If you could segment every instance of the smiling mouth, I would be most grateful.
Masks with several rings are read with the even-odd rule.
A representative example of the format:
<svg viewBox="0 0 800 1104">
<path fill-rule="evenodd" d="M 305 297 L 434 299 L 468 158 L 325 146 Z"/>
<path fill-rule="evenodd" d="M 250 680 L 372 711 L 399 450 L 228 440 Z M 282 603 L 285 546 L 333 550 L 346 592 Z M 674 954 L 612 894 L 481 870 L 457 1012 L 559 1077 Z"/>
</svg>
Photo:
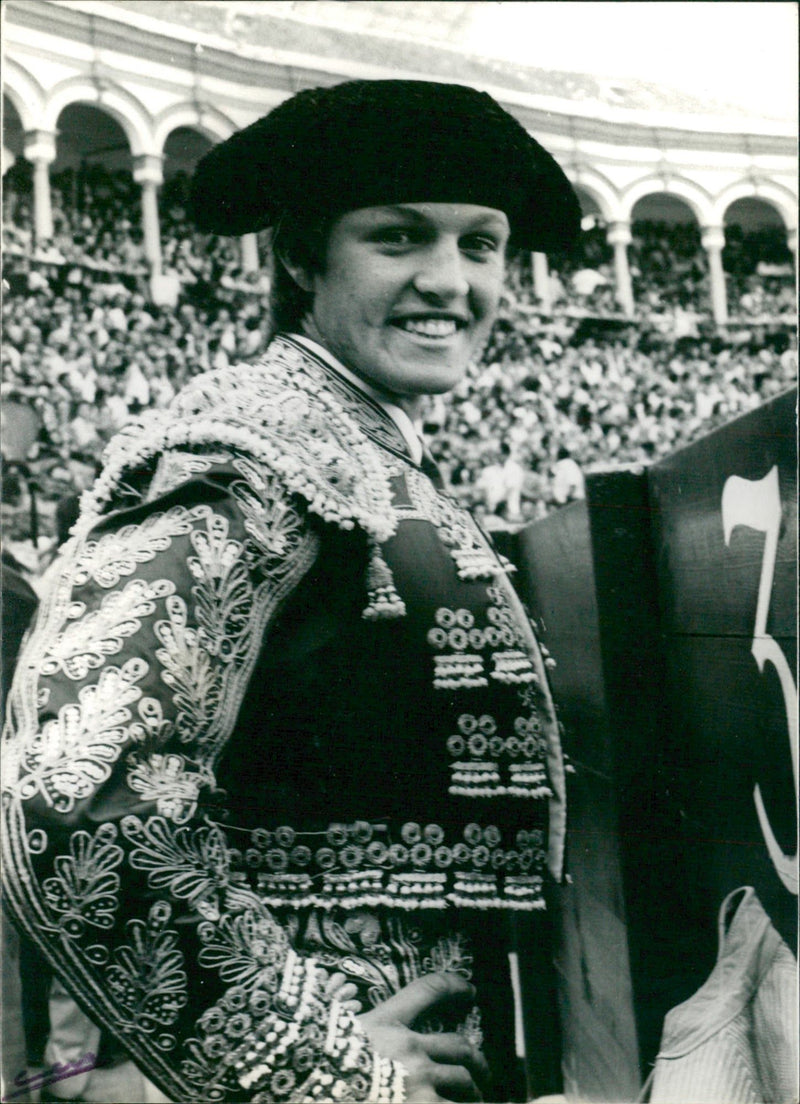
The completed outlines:
<svg viewBox="0 0 800 1104">
<path fill-rule="evenodd" d="M 392 324 L 403 331 L 421 337 L 433 339 L 445 339 L 455 335 L 460 330 L 466 328 L 466 321 L 452 317 L 445 318 L 437 317 L 420 318 L 412 317 L 395 320 Z"/>
</svg>

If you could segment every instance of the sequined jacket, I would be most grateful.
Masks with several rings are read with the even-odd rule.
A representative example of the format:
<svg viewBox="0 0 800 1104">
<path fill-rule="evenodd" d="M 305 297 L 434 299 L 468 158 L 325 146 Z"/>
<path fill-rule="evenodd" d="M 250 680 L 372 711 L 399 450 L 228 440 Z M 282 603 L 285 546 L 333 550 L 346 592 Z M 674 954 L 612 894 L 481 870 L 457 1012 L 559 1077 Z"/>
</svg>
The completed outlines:
<svg viewBox="0 0 800 1104">
<path fill-rule="evenodd" d="M 404 1070 L 373 1052 L 354 1015 L 326 988 L 320 968 L 355 981 L 363 1008 L 382 1001 L 422 972 L 446 968 L 474 976 L 483 1003 L 455 1027 L 476 1036 L 513 1035 L 508 984 L 500 978 L 507 918 L 538 913 L 547 863 L 557 874 L 563 840 L 563 779 L 558 734 L 541 655 L 503 565 L 472 521 L 413 464 L 399 431 L 384 410 L 293 339 L 279 336 L 259 363 L 198 376 L 164 413 L 153 413 L 112 441 L 104 468 L 51 575 L 11 692 L 4 741 L 3 861 L 6 899 L 14 916 L 90 1016 L 109 1028 L 134 1062 L 174 1100 L 398 1100 L 404 1097 Z"/>
</svg>

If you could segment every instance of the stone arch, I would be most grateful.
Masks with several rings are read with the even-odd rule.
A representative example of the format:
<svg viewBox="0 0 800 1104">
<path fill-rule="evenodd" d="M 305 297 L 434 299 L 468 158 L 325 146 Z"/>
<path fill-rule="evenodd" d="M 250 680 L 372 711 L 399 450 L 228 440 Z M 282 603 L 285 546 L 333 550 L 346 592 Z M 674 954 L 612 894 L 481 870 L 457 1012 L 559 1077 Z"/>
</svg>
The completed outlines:
<svg viewBox="0 0 800 1104">
<path fill-rule="evenodd" d="M 130 170 L 132 154 L 127 134 L 116 116 L 96 103 L 92 104 L 81 101 L 66 104 L 59 114 L 57 122 L 56 157 L 51 170 L 56 173 L 66 169 L 77 169 L 80 164 L 99 163 L 111 171 L 122 168 Z"/>
<path fill-rule="evenodd" d="M 622 217 L 620 213 L 620 202 L 618 192 L 609 180 L 601 173 L 595 169 L 583 167 L 575 176 L 572 182 L 573 186 L 578 193 L 583 192 L 595 203 L 604 220 L 608 222 L 617 221 Z"/>
<path fill-rule="evenodd" d="M 13 164 L 14 160 L 24 156 L 24 125 L 20 114 L 13 99 L 4 93 L 2 147 L 3 145 L 3 173 L 5 173 L 7 165 Z"/>
<path fill-rule="evenodd" d="M 218 109 L 203 103 L 180 103 L 158 114 L 154 122 L 153 131 L 153 139 L 156 149 L 162 152 L 171 133 L 180 128 L 188 128 L 198 132 L 213 143 L 223 140 L 231 135 L 237 128 L 230 118 Z"/>
<path fill-rule="evenodd" d="M 631 225 L 641 221 L 658 221 L 675 224 L 679 223 L 701 225 L 694 208 L 682 197 L 670 192 L 657 192 L 649 191 L 644 195 L 640 196 L 631 209 L 630 216 Z"/>
<path fill-rule="evenodd" d="M 179 126 L 170 131 L 163 146 L 162 161 L 162 167 L 165 180 L 170 178 L 177 173 L 191 173 L 198 160 L 212 147 L 212 143 L 206 135 L 194 127 Z"/>
<path fill-rule="evenodd" d="M 636 302 L 661 310 L 682 309 L 701 312 L 707 309 L 710 278 L 706 253 L 703 247 L 705 239 L 703 231 L 707 221 L 702 215 L 709 205 L 700 206 L 691 187 L 688 195 L 660 180 L 661 187 L 654 187 L 652 179 L 628 191 L 631 231 L 630 258 L 633 274 L 633 291 Z M 713 308 L 722 320 L 725 306 L 720 303 Z M 713 277 L 716 286 L 718 277 L 715 273 Z"/>
<path fill-rule="evenodd" d="M 625 212 L 624 218 L 632 221 L 633 211 L 637 203 L 648 195 L 666 193 L 684 201 L 690 208 L 700 226 L 712 225 L 712 207 L 709 195 L 706 190 L 689 180 L 671 174 L 667 176 L 653 174 L 634 183 L 626 188 L 621 197 L 621 210 Z"/>
<path fill-rule="evenodd" d="M 797 198 L 790 189 L 774 182 L 760 179 L 747 179 L 731 185 L 716 197 L 713 207 L 714 216 L 718 224 L 722 224 L 731 205 L 742 199 L 752 198 L 763 201 L 776 210 L 788 232 L 797 228 Z"/>
<path fill-rule="evenodd" d="M 766 291 L 774 295 L 782 287 L 794 290 L 794 260 L 789 239 L 789 230 L 780 209 L 766 197 L 755 195 L 751 192 L 732 200 L 724 210 L 725 245 L 722 254 L 723 265 L 728 278 L 728 293 L 735 298 L 742 297 L 748 291 L 763 295 Z"/>
<path fill-rule="evenodd" d="M 151 118 L 138 99 L 116 83 L 105 80 L 98 83 L 81 76 L 66 80 L 56 85 L 49 95 L 45 115 L 44 129 L 55 131 L 58 119 L 62 111 L 71 104 L 82 102 L 101 109 L 113 117 L 124 130 L 133 156 L 158 153 L 153 143 Z"/>
<path fill-rule="evenodd" d="M 44 114 L 46 97 L 43 87 L 21 66 L 11 58 L 4 58 L 3 91 L 18 112 L 25 132 L 44 128 L 42 118 Z"/>
<path fill-rule="evenodd" d="M 176 206 L 185 209 L 189 195 L 189 183 L 197 162 L 214 145 L 211 137 L 202 129 L 196 125 L 181 125 L 180 123 L 171 129 L 164 139 L 162 150 L 162 167 L 163 181 L 159 195 L 159 205 L 163 216 Z M 173 116 L 178 121 L 181 116 Z"/>
</svg>

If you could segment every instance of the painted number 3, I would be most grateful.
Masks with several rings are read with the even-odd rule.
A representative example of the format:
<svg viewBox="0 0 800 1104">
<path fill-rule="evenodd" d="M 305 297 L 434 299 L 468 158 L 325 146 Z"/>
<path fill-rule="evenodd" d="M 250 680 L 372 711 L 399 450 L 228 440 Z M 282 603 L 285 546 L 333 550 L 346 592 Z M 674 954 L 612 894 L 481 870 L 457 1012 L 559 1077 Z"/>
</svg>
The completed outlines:
<svg viewBox="0 0 800 1104">
<path fill-rule="evenodd" d="M 766 534 L 758 593 L 751 652 L 762 674 L 766 663 L 772 663 L 779 678 L 785 706 L 793 774 L 796 808 L 798 803 L 798 707 L 796 687 L 788 662 L 777 641 L 766 632 L 766 625 L 774 575 L 781 514 L 778 468 L 774 466 L 764 478 L 754 481 L 735 476 L 727 478 L 722 492 L 721 509 L 725 543 L 729 545 L 732 532 L 739 525 Z M 793 856 L 783 853 L 771 827 L 759 786 L 754 786 L 754 798 L 760 826 L 770 857 L 781 880 L 790 893 L 798 895 L 797 850 Z"/>
</svg>

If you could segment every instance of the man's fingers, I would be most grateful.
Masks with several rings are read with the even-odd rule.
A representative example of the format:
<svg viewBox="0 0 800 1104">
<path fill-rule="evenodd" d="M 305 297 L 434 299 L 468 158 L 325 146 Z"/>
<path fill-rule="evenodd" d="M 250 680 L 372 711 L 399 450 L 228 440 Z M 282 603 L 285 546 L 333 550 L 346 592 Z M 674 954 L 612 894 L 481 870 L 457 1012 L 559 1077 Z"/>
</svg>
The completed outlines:
<svg viewBox="0 0 800 1104">
<path fill-rule="evenodd" d="M 457 974 L 441 972 L 423 976 L 410 983 L 399 992 L 378 1006 L 374 1011 L 375 1016 L 382 1022 L 393 1021 L 410 1026 L 418 1016 L 449 1000 L 471 1001 L 475 999 L 475 987 Z"/>
<path fill-rule="evenodd" d="M 432 1083 L 437 1092 L 447 1100 L 471 1102 L 479 1102 L 483 1100 L 482 1094 L 469 1070 L 462 1066 L 448 1065 L 439 1065 L 433 1068 Z"/>
<path fill-rule="evenodd" d="M 464 1067 L 471 1073 L 481 1087 L 486 1089 L 490 1074 L 488 1064 L 482 1052 L 466 1040 L 462 1035 L 455 1033 L 433 1033 L 418 1035 L 421 1045 L 429 1057 L 435 1062 Z"/>
</svg>

